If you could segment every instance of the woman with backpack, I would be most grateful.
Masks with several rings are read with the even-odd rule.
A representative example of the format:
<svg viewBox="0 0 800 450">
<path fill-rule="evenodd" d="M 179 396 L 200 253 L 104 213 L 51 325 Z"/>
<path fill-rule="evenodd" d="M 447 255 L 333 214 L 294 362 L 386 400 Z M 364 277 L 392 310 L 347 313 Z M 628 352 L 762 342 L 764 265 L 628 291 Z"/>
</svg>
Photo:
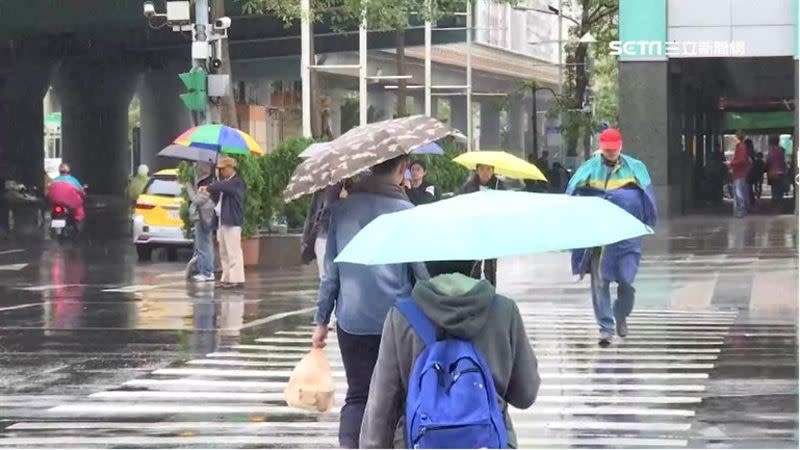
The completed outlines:
<svg viewBox="0 0 800 450">
<path fill-rule="evenodd" d="M 530 407 L 536 398 L 540 383 L 536 359 L 516 303 L 508 298 L 496 294 L 494 286 L 485 280 L 477 280 L 462 273 L 432 274 L 437 276 L 427 281 L 418 281 L 410 298 L 401 299 L 389 313 L 383 328 L 377 363 L 374 370 L 360 436 L 360 448 L 491 448 L 516 447 L 516 437 L 508 412 L 508 405 L 523 409 Z M 404 436 L 403 441 L 395 442 L 395 436 Z M 485 418 L 476 424 L 475 417 Z M 442 267 L 459 265 L 455 262 Z"/>
</svg>

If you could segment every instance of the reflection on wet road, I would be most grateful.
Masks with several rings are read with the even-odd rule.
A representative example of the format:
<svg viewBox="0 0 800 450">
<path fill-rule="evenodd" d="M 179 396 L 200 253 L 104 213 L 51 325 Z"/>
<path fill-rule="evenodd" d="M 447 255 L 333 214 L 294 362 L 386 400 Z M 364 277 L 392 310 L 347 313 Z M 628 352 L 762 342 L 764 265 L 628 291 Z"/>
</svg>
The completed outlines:
<svg viewBox="0 0 800 450">
<path fill-rule="evenodd" d="M 0 349 L 0 447 L 268 447 L 329 447 L 337 445 L 337 413 L 313 414 L 285 407 L 281 395 L 292 368 L 308 349 L 317 280 L 311 267 L 264 274 L 250 273 L 247 288 L 239 293 L 215 293 L 211 287 L 186 287 L 180 265 L 161 263 L 137 267 L 131 250 L 121 243 L 104 248 L 34 248 L 8 254 L 16 248 L 0 248 L 0 265 L 28 264 L 18 269 L 0 271 Z M 797 332 L 797 225 L 794 217 L 775 219 L 685 219 L 662 227 L 658 236 L 649 240 L 637 286 L 637 306 L 630 320 L 631 334 L 604 350 L 595 345 L 596 330 L 586 284 L 570 280 L 567 255 L 559 254 L 512 258 L 500 262 L 499 290 L 517 300 L 540 364 L 543 385 L 532 409 L 512 412 L 522 447 L 740 447 L 796 448 L 798 443 Z M 345 381 L 334 334 L 327 350 L 342 399 Z"/>
</svg>

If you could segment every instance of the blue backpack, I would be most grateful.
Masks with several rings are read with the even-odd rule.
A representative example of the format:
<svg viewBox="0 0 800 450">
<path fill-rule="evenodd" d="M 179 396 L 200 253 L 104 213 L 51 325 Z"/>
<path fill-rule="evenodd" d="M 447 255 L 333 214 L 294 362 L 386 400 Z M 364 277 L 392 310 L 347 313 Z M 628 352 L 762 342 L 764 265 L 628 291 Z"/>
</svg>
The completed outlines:
<svg viewBox="0 0 800 450">
<path fill-rule="evenodd" d="M 490 368 L 471 341 L 452 339 L 437 341 L 436 328 L 411 297 L 399 301 L 396 306 L 427 346 L 415 361 L 410 377 L 406 403 L 406 443 L 408 448 L 508 448 L 508 437 L 503 413 L 500 409 Z"/>
</svg>

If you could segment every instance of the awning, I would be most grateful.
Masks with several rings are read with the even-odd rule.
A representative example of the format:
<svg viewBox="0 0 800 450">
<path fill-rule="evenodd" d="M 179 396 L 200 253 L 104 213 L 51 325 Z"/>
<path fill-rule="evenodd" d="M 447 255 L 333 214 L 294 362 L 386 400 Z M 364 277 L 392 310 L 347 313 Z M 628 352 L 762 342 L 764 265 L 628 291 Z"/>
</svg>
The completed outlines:
<svg viewBox="0 0 800 450">
<path fill-rule="evenodd" d="M 781 130 L 788 130 L 790 133 L 794 128 L 794 112 L 788 111 L 778 111 L 776 112 L 728 112 L 724 113 L 724 126 L 726 131 L 733 132 L 740 130 L 750 132 L 759 130 L 763 131 L 768 130 L 772 132 L 777 132 Z"/>
</svg>

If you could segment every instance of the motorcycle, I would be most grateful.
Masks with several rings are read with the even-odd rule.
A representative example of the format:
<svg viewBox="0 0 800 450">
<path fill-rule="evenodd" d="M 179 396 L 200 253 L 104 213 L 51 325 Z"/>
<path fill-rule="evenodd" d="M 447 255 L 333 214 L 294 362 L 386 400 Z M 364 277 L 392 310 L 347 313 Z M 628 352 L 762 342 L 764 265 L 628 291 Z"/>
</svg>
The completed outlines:
<svg viewBox="0 0 800 450">
<path fill-rule="evenodd" d="M 51 213 L 50 230 L 51 238 L 60 242 L 61 242 L 65 239 L 76 239 L 79 233 L 78 224 L 69 208 L 61 204 L 56 203 L 52 205 Z"/>
</svg>

